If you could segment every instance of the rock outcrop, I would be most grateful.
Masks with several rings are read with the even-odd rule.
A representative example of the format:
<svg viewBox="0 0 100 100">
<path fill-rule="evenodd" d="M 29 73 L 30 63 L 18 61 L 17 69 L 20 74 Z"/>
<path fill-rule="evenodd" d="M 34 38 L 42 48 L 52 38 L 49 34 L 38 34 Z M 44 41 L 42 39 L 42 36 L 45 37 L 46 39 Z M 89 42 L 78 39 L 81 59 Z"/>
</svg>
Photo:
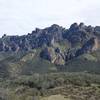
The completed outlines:
<svg viewBox="0 0 100 100">
<path fill-rule="evenodd" d="M 95 37 L 93 37 L 85 43 L 82 47 L 83 48 L 78 49 L 75 55 L 78 56 L 85 53 L 89 53 L 97 50 L 98 48 L 98 44 L 99 42 L 97 38 Z"/>
<path fill-rule="evenodd" d="M 83 23 L 78 24 L 76 23 L 75 23 L 71 25 L 69 29 L 66 29 L 58 25 L 54 24 L 50 27 L 43 29 L 35 28 L 37 29 L 31 32 L 33 33 L 28 33 L 27 35 L 19 36 L 7 36 L 5 33 L 0 40 L 0 52 L 10 52 L 8 51 L 15 52 L 23 51 L 27 52 L 30 51 L 34 49 L 46 47 L 41 51 L 40 56 L 41 58 L 49 60 L 49 61 L 58 65 L 63 64 L 67 61 L 72 59 L 84 53 L 92 52 L 98 49 L 99 48 L 98 44 L 100 43 L 99 39 L 100 37 L 100 26 L 92 27 L 91 25 L 87 26 Z M 72 45 L 70 46 L 72 47 L 68 48 L 62 52 L 60 48 L 64 49 L 63 48 L 62 45 L 63 41 L 69 41 L 67 42 L 66 43 L 67 46 L 69 42 Z M 59 46 L 59 47 L 56 45 L 57 43 Z"/>
</svg>

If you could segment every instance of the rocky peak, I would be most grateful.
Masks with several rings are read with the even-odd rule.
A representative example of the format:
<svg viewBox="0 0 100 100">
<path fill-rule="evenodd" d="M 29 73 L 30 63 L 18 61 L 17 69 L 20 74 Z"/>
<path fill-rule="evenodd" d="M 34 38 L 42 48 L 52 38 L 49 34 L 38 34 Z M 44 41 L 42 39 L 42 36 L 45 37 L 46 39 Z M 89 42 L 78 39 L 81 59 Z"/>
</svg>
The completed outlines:
<svg viewBox="0 0 100 100">
<path fill-rule="evenodd" d="M 97 26 L 94 28 L 95 32 L 96 35 L 100 35 L 100 26 Z"/>
<path fill-rule="evenodd" d="M 84 28 L 85 26 L 85 25 L 82 21 L 79 25 L 80 28 Z"/>
<path fill-rule="evenodd" d="M 79 28 L 78 24 L 76 23 L 75 23 L 71 25 L 69 30 L 74 31 L 78 30 Z"/>
<path fill-rule="evenodd" d="M 90 33 L 94 33 L 94 26 L 93 28 L 90 24 L 88 27 L 87 25 L 86 31 Z"/>
<path fill-rule="evenodd" d="M 85 31 L 86 27 L 86 26 L 82 21 L 79 25 L 79 30 L 81 31 Z"/>
<path fill-rule="evenodd" d="M 55 24 L 51 25 L 51 27 L 55 29 L 59 29 L 61 27 L 59 25 Z"/>
<path fill-rule="evenodd" d="M 58 43 L 63 41 L 68 40 L 70 44 L 71 43 L 75 48 L 77 44 L 79 45 L 80 43 L 81 47 L 88 41 L 88 40 L 96 35 L 97 37 L 96 33 L 100 33 L 100 27 L 98 26 L 95 27 L 95 28 L 91 26 L 87 26 L 83 23 L 81 23 L 78 25 L 77 23 L 73 23 L 70 27 L 69 29 L 66 29 L 56 24 L 51 25 L 51 26 L 44 29 L 35 28 L 37 29 L 31 32 L 33 33 L 28 33 L 28 35 L 16 36 L 7 36 L 5 33 L 4 36 L 3 35 L 1 39 L 0 37 L 0 51 L 15 51 L 13 52 L 20 50 L 28 51 L 35 48 L 42 47 L 44 45 L 50 46 L 54 44 L 55 42 Z"/>
</svg>

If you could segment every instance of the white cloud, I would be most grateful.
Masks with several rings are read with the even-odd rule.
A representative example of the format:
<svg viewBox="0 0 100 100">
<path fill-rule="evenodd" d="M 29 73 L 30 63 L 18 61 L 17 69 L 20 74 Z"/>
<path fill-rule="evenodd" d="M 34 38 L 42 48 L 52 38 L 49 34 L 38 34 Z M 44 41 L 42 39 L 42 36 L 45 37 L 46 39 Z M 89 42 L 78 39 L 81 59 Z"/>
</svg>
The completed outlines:
<svg viewBox="0 0 100 100">
<path fill-rule="evenodd" d="M 39 27 L 42 28 L 50 25 L 55 23 L 61 25 L 65 27 L 70 27 L 68 26 L 74 22 L 82 22 L 82 21 L 86 23 L 86 24 L 99 25 L 100 23 L 99 19 L 100 17 L 100 12 L 99 14 L 100 8 L 100 0 L 0 0 L 0 35 L 5 34 L 3 33 L 12 34 L 25 34 L 32 31 L 35 27 Z"/>
</svg>

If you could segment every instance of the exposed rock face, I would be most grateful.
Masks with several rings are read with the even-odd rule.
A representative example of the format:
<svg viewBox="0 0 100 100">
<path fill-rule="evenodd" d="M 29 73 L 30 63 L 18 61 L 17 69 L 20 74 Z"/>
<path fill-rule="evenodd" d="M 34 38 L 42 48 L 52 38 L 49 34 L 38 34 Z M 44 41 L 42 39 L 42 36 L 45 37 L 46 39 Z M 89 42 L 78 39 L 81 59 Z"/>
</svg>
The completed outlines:
<svg viewBox="0 0 100 100">
<path fill-rule="evenodd" d="M 63 39 L 64 38 L 68 39 L 71 43 L 73 46 L 75 44 L 76 47 L 76 44 L 80 44 L 84 45 L 85 42 L 86 44 L 86 41 L 90 39 L 92 37 L 94 37 L 95 33 L 94 35 L 95 31 L 95 28 L 91 26 L 92 25 L 87 26 L 83 23 L 80 23 L 79 25 L 76 23 L 75 23 L 71 25 L 71 27 L 67 30 L 66 31 L 63 35 Z"/>
<path fill-rule="evenodd" d="M 56 57 L 55 61 L 54 59 L 54 64 L 57 65 L 64 65 L 65 64 L 65 60 L 63 58 L 61 54 L 58 54 Z"/>
<path fill-rule="evenodd" d="M 43 29 L 38 29 L 37 27 L 35 31 L 32 31 L 31 35 L 30 32 L 28 35 L 18 36 L 9 36 L 5 35 L 1 37 L 3 38 L 0 39 L 0 51 L 15 51 L 13 52 L 20 50 L 28 51 L 35 48 L 41 47 L 45 44 L 48 46 L 53 45 L 53 43 L 59 41 L 63 40 L 62 35 L 62 34 L 65 29 L 55 24 L 50 27 Z"/>
<path fill-rule="evenodd" d="M 54 52 L 52 48 L 46 48 L 42 50 L 40 54 L 40 57 L 44 59 L 49 60 L 51 63 L 55 57 L 53 56 L 55 56 Z"/>
<path fill-rule="evenodd" d="M 65 63 L 65 62 L 62 52 L 61 54 L 61 50 L 58 48 L 57 47 L 54 51 L 54 48 L 46 48 L 42 50 L 40 54 L 40 57 L 44 59 L 48 60 L 52 63 L 54 63 L 56 65 L 64 65 Z"/>
<path fill-rule="evenodd" d="M 95 32 L 96 35 L 100 35 L 100 26 L 97 26 L 94 28 Z"/>
<path fill-rule="evenodd" d="M 77 56 L 81 55 L 82 54 L 92 52 L 98 49 L 98 43 L 99 43 L 97 38 L 93 37 L 85 43 L 82 47 L 81 49 L 77 50 L 76 55 Z"/>
<path fill-rule="evenodd" d="M 91 26 L 87 26 L 83 23 L 80 23 L 79 25 L 76 23 L 75 23 L 71 25 L 69 29 L 66 29 L 60 26 L 55 24 L 50 27 L 43 29 L 35 28 L 37 29 L 30 34 L 30 32 L 28 35 L 18 36 L 7 36 L 5 33 L 0 40 L 0 51 L 6 51 L 4 52 L 11 51 L 18 52 L 19 50 L 23 50 L 28 51 L 32 49 L 40 47 L 44 45 L 44 44 L 48 46 L 52 45 L 56 42 L 63 41 L 63 39 L 67 39 L 72 45 L 76 44 L 80 44 L 84 45 L 84 43 L 96 34 L 100 32 L 100 27 L 98 26 L 95 27 L 95 28 Z"/>
<path fill-rule="evenodd" d="M 93 51 L 98 49 L 98 42 L 97 38 L 94 37 L 92 38 L 88 41 L 86 42 L 88 43 L 84 44 L 82 48 L 84 52 Z"/>
<path fill-rule="evenodd" d="M 78 56 L 84 53 L 91 52 L 98 49 L 99 40 L 97 38 L 99 37 L 100 39 L 100 26 L 92 27 L 91 25 L 87 26 L 83 23 L 80 23 L 79 25 L 76 23 L 75 23 L 71 25 L 69 29 L 66 29 L 58 25 L 54 24 L 50 27 L 43 29 L 35 28 L 37 29 L 31 32 L 33 33 L 28 33 L 28 35 L 18 36 L 7 36 L 5 33 L 0 40 L 0 52 L 6 52 L 10 51 L 14 52 L 25 51 L 31 51 L 32 49 L 43 48 L 45 46 L 46 48 L 41 51 L 40 56 L 41 57 L 48 60 L 53 63 L 60 65 L 62 62 L 73 59 L 73 58 Z M 60 45 L 61 41 L 63 44 L 63 40 L 64 41 L 68 41 L 68 43 L 66 42 L 66 46 L 69 43 L 71 44 L 71 47 L 64 51 L 68 51 L 63 53 L 59 47 L 57 48 L 56 44 L 59 44 L 60 47 L 63 48 L 61 44 Z"/>
</svg>

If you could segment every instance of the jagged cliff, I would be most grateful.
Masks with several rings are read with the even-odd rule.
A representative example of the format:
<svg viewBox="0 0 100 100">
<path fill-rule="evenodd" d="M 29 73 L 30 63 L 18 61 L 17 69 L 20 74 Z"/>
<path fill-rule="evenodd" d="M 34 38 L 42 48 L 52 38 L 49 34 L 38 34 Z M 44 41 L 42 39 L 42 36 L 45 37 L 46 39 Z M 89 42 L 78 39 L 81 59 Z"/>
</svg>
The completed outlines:
<svg viewBox="0 0 100 100">
<path fill-rule="evenodd" d="M 77 45 L 77 44 L 84 45 L 84 43 L 86 43 L 90 38 L 98 36 L 100 31 L 99 27 L 95 26 L 97 27 L 87 26 L 83 24 L 85 23 L 80 23 L 79 25 L 76 23 L 75 23 L 71 25 L 69 29 L 66 29 L 60 26 L 55 24 L 50 27 L 43 29 L 38 29 L 37 27 L 35 31 L 32 31 L 32 33 L 28 33 L 28 35 L 18 36 L 9 36 L 5 35 L 0 38 L 0 51 L 6 51 L 4 52 L 11 51 L 18 52 L 19 50 L 23 50 L 27 51 L 35 48 L 42 47 L 43 45 L 47 45 L 48 46 L 52 45 L 56 42 L 61 42 L 59 41 L 67 40 L 71 43 L 71 47 L 73 47 Z"/>
<path fill-rule="evenodd" d="M 42 48 L 40 53 L 40 57 L 58 65 L 64 65 L 66 61 L 70 60 L 83 54 L 86 53 L 92 52 L 99 49 L 99 43 L 100 28 L 99 26 L 93 27 L 91 25 L 87 26 L 83 23 L 80 23 L 79 25 L 76 23 L 75 23 L 71 25 L 69 29 L 66 29 L 60 26 L 55 24 L 51 26 L 44 29 L 35 28 L 37 29 L 31 32 L 33 33 L 28 33 L 27 35 L 19 36 L 9 36 L 5 35 L 0 38 L 0 52 L 13 52 L 17 53 L 22 51 L 25 52 L 30 52 L 30 51 L 35 49 Z"/>
</svg>

